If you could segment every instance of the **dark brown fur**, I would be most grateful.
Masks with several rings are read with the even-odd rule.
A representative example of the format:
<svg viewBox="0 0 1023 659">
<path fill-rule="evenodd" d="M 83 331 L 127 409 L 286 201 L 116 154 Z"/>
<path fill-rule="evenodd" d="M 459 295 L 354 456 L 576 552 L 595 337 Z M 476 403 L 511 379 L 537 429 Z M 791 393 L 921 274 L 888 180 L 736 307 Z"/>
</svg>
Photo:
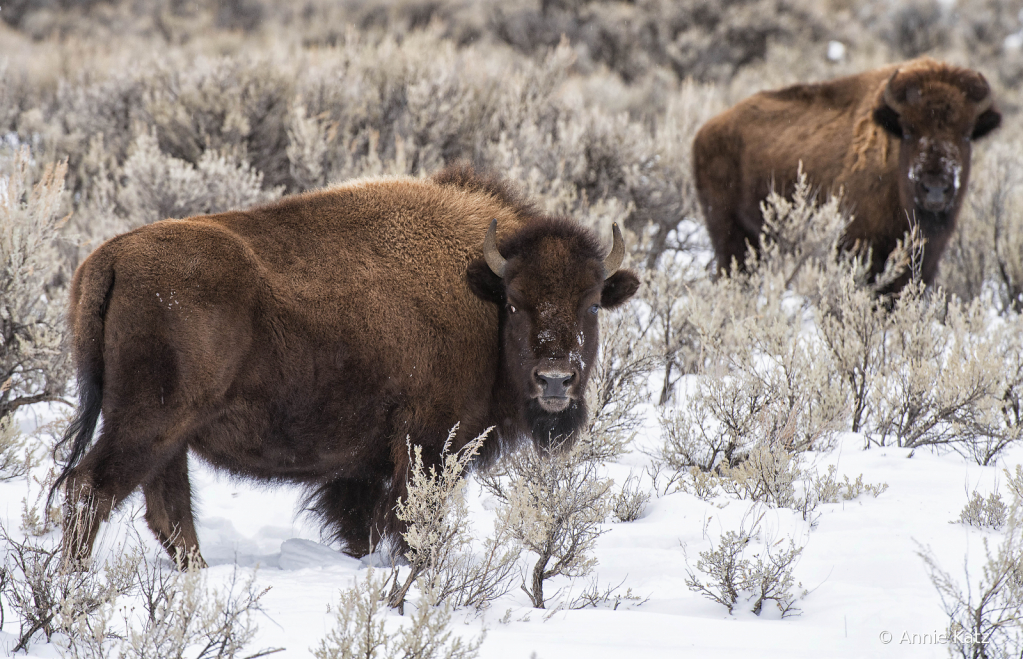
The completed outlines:
<svg viewBox="0 0 1023 659">
<path fill-rule="evenodd" d="M 742 268 L 748 244 L 757 247 L 762 221 L 760 205 L 772 188 L 787 196 L 792 193 L 800 161 L 811 183 L 828 193 L 843 190 L 846 209 L 854 215 L 845 235 L 846 244 L 873 248 L 872 273 L 880 272 L 889 253 L 915 220 L 926 239 L 922 269 L 923 280 L 930 284 L 954 226 L 968 182 L 972 141 L 997 128 L 1001 116 L 990 103 L 990 88 L 980 73 L 923 58 L 823 83 L 802 85 L 756 94 L 710 120 L 699 131 L 694 142 L 694 167 L 697 189 L 719 268 L 726 272 L 734 258 Z M 885 99 L 886 86 L 895 105 L 894 109 Z M 899 288 L 907 281 L 905 276 L 894 288 Z"/>
<path fill-rule="evenodd" d="M 368 179 L 289 198 L 248 211 L 157 222 L 110 240 L 95 251 L 74 274 L 69 315 L 82 402 L 77 420 L 66 436 L 72 456 L 60 478 L 67 493 L 70 520 L 65 529 L 65 549 L 75 561 L 89 557 L 99 523 L 140 485 L 145 495 L 147 523 L 176 559 L 198 550 L 187 469 L 188 449 L 215 467 L 260 480 L 297 482 L 310 488 L 309 506 L 350 554 L 363 555 L 383 537 L 401 543 L 393 506 L 405 492 L 408 459 L 406 437 L 421 447 L 427 464 L 436 462 L 449 429 L 460 422 L 455 451 L 489 426 L 496 426 L 480 460 L 487 461 L 524 438 L 541 443 L 576 430 L 586 417 L 582 396 L 598 342 L 595 305 L 610 308 L 630 298 L 639 282 L 629 270 L 604 278 L 604 250 L 595 236 L 572 221 L 545 217 L 496 180 L 456 166 L 430 179 Z M 545 410 L 536 370 L 552 364 L 573 370 L 567 410 Z M 499 246 L 508 263 L 503 280 L 480 257 L 490 219 L 497 218 Z M 89 448 L 101 409 L 103 429 Z"/>
</svg>

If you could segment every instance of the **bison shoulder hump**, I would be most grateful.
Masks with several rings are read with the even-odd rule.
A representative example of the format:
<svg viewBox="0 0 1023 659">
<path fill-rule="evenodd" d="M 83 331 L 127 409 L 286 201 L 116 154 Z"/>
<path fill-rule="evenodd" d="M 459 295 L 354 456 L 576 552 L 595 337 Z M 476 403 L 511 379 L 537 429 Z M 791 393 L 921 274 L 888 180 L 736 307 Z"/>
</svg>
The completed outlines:
<svg viewBox="0 0 1023 659">
<path fill-rule="evenodd" d="M 439 186 L 455 188 L 466 192 L 486 195 L 496 200 L 503 206 L 511 209 L 521 216 L 535 216 L 539 214 L 536 208 L 504 181 L 495 174 L 487 172 L 477 172 L 469 163 L 461 162 L 449 165 L 432 177 L 432 181 Z"/>
</svg>

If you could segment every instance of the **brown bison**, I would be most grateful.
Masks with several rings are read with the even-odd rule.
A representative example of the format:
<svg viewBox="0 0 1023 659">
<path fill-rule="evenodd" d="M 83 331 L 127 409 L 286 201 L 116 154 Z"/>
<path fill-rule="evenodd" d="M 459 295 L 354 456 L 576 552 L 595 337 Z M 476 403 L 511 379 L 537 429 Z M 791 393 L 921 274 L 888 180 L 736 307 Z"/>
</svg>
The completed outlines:
<svg viewBox="0 0 1023 659">
<path fill-rule="evenodd" d="M 500 182 L 463 166 L 449 168 L 430 179 L 367 179 L 291 197 L 252 210 L 158 222 L 111 239 L 89 256 L 74 274 L 69 313 L 81 403 L 77 418 L 64 439 L 71 456 L 58 481 L 66 493 L 65 551 L 72 561 L 88 559 L 100 522 L 140 485 L 145 496 L 146 522 L 174 559 L 201 562 L 193 519 L 187 457 L 189 448 L 211 465 L 248 478 L 307 485 L 310 508 L 350 555 L 365 555 L 381 538 L 402 544 L 393 505 L 406 492 L 407 440 L 422 447 L 425 462 L 437 462 L 449 430 L 459 422 L 454 450 L 493 425 L 480 458 L 485 462 L 523 439 L 542 444 L 571 435 L 587 418 L 583 395 L 598 348 L 597 310 L 618 307 L 638 289 L 636 274 L 620 268 L 625 248 L 617 226 L 609 255 L 592 232 L 569 220 L 543 215 Z M 95 443 L 89 449 L 100 412 L 104 421 Z"/>
<path fill-rule="evenodd" d="M 758 93 L 708 121 L 694 140 L 693 159 L 697 190 L 720 270 L 727 271 L 734 258 L 742 268 L 748 244 L 757 247 L 762 221 L 760 205 L 772 188 L 785 195 L 792 194 L 800 161 L 811 183 L 828 192 L 844 191 L 844 204 L 854 218 L 846 229 L 845 244 L 873 248 L 872 273 L 880 272 L 890 252 L 914 222 L 926 240 L 922 266 L 923 281 L 931 283 L 951 233 L 968 183 L 972 142 L 998 127 L 1002 115 L 994 108 L 991 90 L 981 73 L 923 58 L 819 84 L 797 85 L 780 90 Z M 907 274 L 893 288 L 900 288 L 908 278 Z"/>
</svg>

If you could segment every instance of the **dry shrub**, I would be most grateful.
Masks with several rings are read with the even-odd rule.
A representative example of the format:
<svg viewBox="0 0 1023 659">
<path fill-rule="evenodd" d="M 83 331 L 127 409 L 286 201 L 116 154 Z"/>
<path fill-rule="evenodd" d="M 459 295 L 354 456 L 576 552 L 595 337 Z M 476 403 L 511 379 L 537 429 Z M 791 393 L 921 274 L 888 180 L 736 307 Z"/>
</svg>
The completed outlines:
<svg viewBox="0 0 1023 659">
<path fill-rule="evenodd" d="M 223 153 L 250 164 L 265 178 L 267 187 L 271 188 L 290 183 L 286 151 L 288 103 L 294 92 L 294 80 L 282 63 L 271 59 L 203 58 L 183 62 L 174 57 L 151 61 L 141 72 L 146 92 L 136 118 L 155 130 L 162 152 L 197 166 L 204 153 L 210 150 Z"/>
<path fill-rule="evenodd" d="M 689 416 L 685 411 L 661 419 L 665 443 L 656 453 L 650 470 L 656 492 L 664 494 L 681 490 L 707 500 L 723 493 L 741 500 L 749 500 L 797 510 L 809 521 L 820 504 L 854 499 L 867 491 L 876 497 L 887 489 L 887 484 L 866 484 L 861 473 L 854 482 L 844 475 L 844 484 L 835 480 L 833 465 L 823 475 L 810 465 L 806 454 L 785 447 L 785 435 L 790 429 L 762 425 L 755 420 L 765 418 L 764 408 L 757 409 L 760 401 L 753 392 L 730 388 L 720 399 L 729 403 L 718 418 L 711 419 Z M 696 407 L 700 407 L 701 395 L 695 394 Z M 717 380 L 718 386 L 729 386 Z"/>
<path fill-rule="evenodd" d="M 586 458 L 578 443 L 570 449 L 555 441 L 550 448 L 539 449 L 531 444 L 508 457 L 500 473 L 496 472 L 481 477 L 481 484 L 501 502 L 497 512 L 499 527 L 503 528 L 527 550 L 538 556 L 528 575 L 524 575 L 522 588 L 535 608 L 543 609 L 554 596 L 545 595 L 544 582 L 557 576 L 578 577 L 588 575 L 598 562 L 592 553 L 596 540 L 604 532 L 599 528 L 609 513 L 612 481 L 599 475 L 597 462 Z"/>
<path fill-rule="evenodd" d="M 1003 473 L 1005 474 L 1010 492 L 1010 496 L 1017 500 L 1023 501 L 1023 465 L 1017 464 L 1011 473 L 1008 468 L 1003 469 Z"/>
<path fill-rule="evenodd" d="M 792 572 L 803 550 L 790 537 L 786 548 L 780 540 L 775 542 L 767 541 L 754 553 L 751 546 L 761 535 L 760 523 L 762 519 L 761 514 L 746 528 L 746 518 L 737 531 L 729 530 L 722 534 L 716 546 L 699 554 L 695 570 L 687 565 L 688 577 L 685 583 L 690 589 L 726 607 L 730 614 L 741 599 L 752 606 L 751 611 L 759 616 L 765 603 L 774 602 L 783 618 L 800 614 L 795 604 L 809 593 L 805 590 L 793 593 L 793 589 L 802 589 L 802 585 L 795 582 Z"/>
<path fill-rule="evenodd" d="M 457 607 L 472 606 L 478 613 L 511 588 L 511 579 L 520 551 L 512 541 L 507 531 L 499 526 L 492 537 L 485 539 L 483 553 L 473 553 L 471 528 L 464 493 L 466 482 L 464 475 L 489 434 L 490 428 L 456 452 L 449 450 L 457 428 L 457 424 L 443 446 L 440 464 L 424 467 L 421 446 L 409 447 L 410 466 L 406 498 L 396 505 L 396 517 L 408 525 L 403 537 L 408 546 L 406 554 L 410 569 L 403 582 L 399 583 L 399 569 L 392 574 L 392 587 L 388 596 L 389 605 L 403 612 L 406 595 L 414 584 L 420 584 L 420 590 L 427 589 L 435 602 Z"/>
<path fill-rule="evenodd" d="M 724 492 L 742 500 L 758 501 L 781 507 L 792 507 L 795 502 L 795 484 L 800 475 L 798 462 L 791 453 L 782 449 L 772 448 L 770 444 L 765 443 L 756 445 L 747 452 L 735 467 L 722 467 L 719 486 Z"/>
<path fill-rule="evenodd" d="M 251 659 L 278 651 L 269 649 L 252 652 L 250 646 L 258 631 L 253 616 L 263 611 L 261 599 L 269 589 L 257 586 L 254 573 L 244 580 L 237 566 L 224 586 L 212 586 L 206 573 L 194 567 L 183 571 L 176 566 L 148 561 L 141 551 L 141 540 L 135 535 L 114 541 L 108 561 L 92 560 L 81 564 L 67 560 L 53 526 L 60 523 L 60 507 L 46 509 L 46 494 L 56 474 L 52 468 L 42 480 L 34 474 L 22 503 L 22 523 L 17 536 L 0 524 L 0 544 L 4 548 L 0 565 L 0 622 L 8 610 L 14 612 L 19 629 L 17 645 L 11 651 L 26 650 L 45 640 L 58 646 L 62 655 L 83 659 L 141 659 L 145 657 L 170 657 L 178 659 Z M 35 430 L 32 440 L 44 444 L 59 437 L 69 418 L 60 418 Z M 33 497 L 32 483 L 39 489 Z"/>
<path fill-rule="evenodd" d="M 992 325 L 982 299 L 966 305 L 954 300 L 944 304 L 938 296 L 927 297 L 921 289 L 912 284 L 901 295 L 889 317 L 886 366 L 888 374 L 875 390 L 873 404 L 878 411 L 871 436 L 880 444 L 895 441 L 899 446 L 912 447 L 931 444 L 945 444 L 985 465 L 1022 436 L 1017 414 L 1010 404 L 1020 395 L 1018 345 L 1019 317 Z"/>
<path fill-rule="evenodd" d="M 819 276 L 820 263 L 834 257 L 844 223 L 836 199 L 818 208 L 803 177 L 791 202 L 773 194 L 764 205 L 765 229 L 759 251 L 748 256 L 745 273 L 733 268 L 731 276 L 694 282 L 682 304 L 661 322 L 683 325 L 672 333 L 693 338 L 701 354 L 697 364 L 706 372 L 688 409 L 669 419 L 672 439 L 681 454 L 687 454 L 692 465 L 709 471 L 722 459 L 732 468 L 757 439 L 768 446 L 793 452 L 826 449 L 847 415 L 847 394 L 834 378 L 829 350 L 809 327 L 809 300 L 795 292 Z"/>
<path fill-rule="evenodd" d="M 1016 156 L 1020 139 L 1018 132 L 1005 135 L 1010 129 L 1006 127 L 1001 137 L 1008 140 L 993 143 L 975 156 L 969 192 L 959 217 L 959 227 L 943 260 L 940 282 L 949 292 L 968 302 L 979 297 L 987 290 L 993 291 L 997 307 L 1004 313 L 1020 313 L 1023 309 L 1023 214 L 1023 197 L 1020 192 L 1023 174 Z"/>
<path fill-rule="evenodd" d="M 986 465 L 1020 437 L 1021 362 L 1018 329 L 1020 317 L 1013 314 L 997 321 L 990 316 L 992 295 L 985 295 L 967 303 L 924 288 L 918 281 L 911 281 L 896 297 L 878 300 L 869 290 L 896 277 L 898 262 L 907 262 L 912 271 L 919 240 L 911 234 L 901 249 L 894 252 L 885 272 L 866 289 L 854 261 L 837 270 L 819 272 L 816 315 L 817 331 L 831 353 L 834 367 L 840 375 L 852 402 L 852 431 L 865 433 L 869 442 L 909 447 L 944 444 Z"/>
<path fill-rule="evenodd" d="M 830 352 L 833 366 L 848 391 L 851 402 L 851 431 L 861 432 L 874 410 L 870 405 L 872 394 L 886 373 L 887 310 L 870 287 L 866 285 L 866 263 L 851 261 L 847 270 L 835 276 L 820 278 L 817 296 L 821 302 L 814 309 L 815 323 L 821 339 Z"/>
<path fill-rule="evenodd" d="M 674 231 L 680 220 L 695 217 L 689 143 L 698 126 L 717 109 L 714 89 L 685 82 L 665 102 L 665 111 L 643 121 L 590 105 L 578 94 L 564 92 L 577 55 L 567 43 L 553 49 L 537 61 L 507 57 L 508 53 L 475 46 L 458 48 L 434 28 L 415 32 L 401 38 L 364 36 L 352 28 L 332 47 L 312 52 L 275 40 L 254 59 L 245 53 L 214 57 L 175 47 L 157 56 L 133 53 L 129 47 L 75 63 L 75 75 L 55 87 L 26 94 L 31 101 L 0 109 L 10 117 L 0 132 L 48 158 L 67 158 L 76 229 L 97 241 L 149 220 L 250 205 L 274 197 L 282 189 L 294 193 L 362 175 L 430 173 L 459 159 L 506 173 L 551 212 L 571 215 L 605 232 L 616 219 L 640 237 L 649 224 L 657 231 L 643 258 L 651 262 L 664 249 L 689 249 L 689 238 Z M 69 253 L 70 266 L 82 255 Z"/>
<path fill-rule="evenodd" d="M 486 152 L 485 162 L 523 182 L 530 195 L 544 199 L 547 212 L 575 215 L 585 223 L 605 230 L 618 214 L 624 214 L 621 223 L 639 238 L 652 231 L 639 258 L 651 267 L 665 250 L 690 250 L 694 245 L 689 232 L 677 232 L 680 221 L 697 217 L 697 204 L 691 166 L 691 141 L 700 125 L 718 109 L 713 89 L 692 83 L 683 84 L 665 111 L 647 126 L 623 113 L 614 115 L 595 107 L 584 107 L 583 100 L 567 94 L 558 104 L 541 105 L 528 96 L 521 114 Z M 550 83 L 563 84 L 573 56 L 568 44 L 562 44 L 546 59 L 546 69 L 558 74 Z"/>
<path fill-rule="evenodd" d="M 848 475 L 843 475 L 843 482 L 839 482 L 835 477 L 837 469 L 834 465 L 830 465 L 823 474 L 815 469 L 802 470 L 800 474 L 801 491 L 796 497 L 792 508 L 801 513 L 803 520 L 811 523 L 811 528 L 815 528 L 820 516 L 816 511 L 821 504 L 830 504 L 853 500 L 865 493 L 870 493 L 875 499 L 888 489 L 888 483 L 866 483 L 862 473 L 857 476 L 855 481 L 851 481 Z"/>
<path fill-rule="evenodd" d="M 261 599 L 270 589 L 257 587 L 254 573 L 244 580 L 236 566 L 227 582 L 221 587 L 210 586 L 207 575 L 194 566 L 184 570 L 136 559 L 128 576 L 141 603 L 140 610 L 125 610 L 123 603 L 113 600 L 108 601 L 92 615 L 80 616 L 71 632 L 66 655 L 78 659 L 143 659 L 151 657 L 166 657 L 178 659 L 253 659 L 274 654 L 284 649 L 265 648 L 254 652 L 249 648 L 258 630 L 253 618 L 263 611 Z"/>
<path fill-rule="evenodd" d="M 635 608 L 647 602 L 650 598 L 644 598 L 634 593 L 630 587 L 624 593 L 619 592 L 622 584 L 601 586 L 595 576 L 589 584 L 577 597 L 567 604 L 564 608 L 575 610 L 583 609 L 591 607 L 596 608 L 609 608 L 613 610 L 618 610 L 620 606 L 626 605 L 624 608 Z"/>
<path fill-rule="evenodd" d="M 650 351 L 642 321 L 632 310 L 624 309 L 602 314 L 600 318 L 601 347 L 597 360 L 592 367 L 586 402 L 590 415 L 589 427 L 579 440 L 585 459 L 606 462 L 614 461 L 626 453 L 631 442 L 641 428 L 644 419 L 642 406 L 647 403 L 646 380 L 658 362 Z"/>
<path fill-rule="evenodd" d="M 127 219 L 127 229 L 167 218 L 180 218 L 246 207 L 274 199 L 282 193 L 280 189 L 263 190 L 262 174 L 234 156 L 207 149 L 198 157 L 195 165 L 167 154 L 160 149 L 154 134 L 141 133 L 137 137 L 121 170 L 126 183 L 122 186 L 116 186 L 116 197 L 119 214 Z"/>
<path fill-rule="evenodd" d="M 141 659 L 145 657 L 175 657 L 179 659 L 248 658 L 268 655 L 278 650 L 262 650 L 252 654 L 248 648 L 257 633 L 253 615 L 262 611 L 261 599 L 269 589 L 258 588 L 254 576 L 242 581 L 237 567 L 224 588 L 209 586 L 207 577 L 195 567 L 184 571 L 147 562 L 138 549 L 124 545 L 114 550 L 115 560 L 71 566 L 65 561 L 58 544 L 47 538 L 16 539 L 0 527 L 6 550 L 2 572 L 2 600 L 17 616 L 19 631 L 15 651 L 27 649 L 42 638 L 63 648 L 65 655 L 79 659 Z M 141 610 L 126 607 L 125 598 L 141 599 Z"/>
<path fill-rule="evenodd" d="M 1009 515 L 1014 512 L 1011 507 L 1012 503 L 1023 501 L 1023 466 L 1016 464 L 1014 472 L 1010 472 L 1008 468 L 1003 469 L 1009 491 L 1010 501 L 1010 506 L 1006 506 L 1000 492 L 996 491 L 991 492 L 986 498 L 975 489 L 969 495 L 968 501 L 961 512 L 958 519 L 950 522 L 973 526 L 979 528 L 988 528 L 999 531 L 1010 520 Z"/>
<path fill-rule="evenodd" d="M 41 433 L 38 431 L 25 435 L 21 430 L 13 415 L 0 419 L 0 482 L 28 476 L 39 457 L 40 442 L 38 440 Z"/>
<path fill-rule="evenodd" d="M 451 605 L 432 597 L 429 589 L 424 589 L 424 599 L 414 611 L 410 620 L 395 633 L 387 631 L 385 624 L 388 610 L 387 579 L 369 569 L 364 580 L 341 592 L 336 614 L 336 625 L 312 652 L 317 659 L 471 659 L 477 656 L 484 636 L 468 642 L 454 635 L 450 628 Z"/>
<path fill-rule="evenodd" d="M 881 32 L 881 36 L 899 56 L 908 59 L 920 56 L 924 53 L 947 46 L 951 39 L 948 12 L 942 4 L 933 0 L 912 0 L 892 6 L 884 18 L 888 25 Z"/>
<path fill-rule="evenodd" d="M 684 317 L 690 311 L 686 296 L 690 293 L 696 281 L 691 269 L 672 263 L 644 272 L 642 284 L 632 306 L 640 306 L 648 316 L 650 324 L 648 339 L 651 351 L 662 359 L 663 374 L 657 403 L 663 406 L 672 400 L 677 385 L 683 376 L 698 371 L 705 361 L 696 327 Z"/>
<path fill-rule="evenodd" d="M 910 232 L 889 256 L 884 270 L 871 280 L 867 268 L 870 254 L 842 250 L 840 200 L 833 198 L 818 206 L 803 178 L 790 201 L 773 194 L 763 205 L 765 228 L 758 251 L 748 256 L 745 271 L 734 270 L 728 278 L 694 284 L 674 315 L 699 347 L 704 375 L 690 409 L 674 422 L 676 429 L 668 433 L 669 451 L 689 457 L 673 467 L 696 466 L 706 470 L 716 467 L 717 454 L 727 455 L 730 468 L 753 445 L 752 437 L 767 437 L 769 446 L 795 451 L 828 447 L 828 438 L 844 425 L 867 436 L 869 442 L 902 446 L 947 445 L 985 465 L 1020 438 L 1020 374 L 1019 316 L 1012 314 L 998 321 L 989 316 L 990 294 L 966 303 L 924 289 L 918 278 L 922 239 L 917 231 Z M 898 295 L 878 295 L 908 276 L 909 282 Z M 720 380 L 721 371 L 727 372 L 728 385 Z"/>
<path fill-rule="evenodd" d="M 14 422 L 13 417 L 0 418 L 0 481 L 5 481 L 25 475 L 27 471 L 23 454 L 25 447 L 25 440 L 18 427 Z"/>
<path fill-rule="evenodd" d="M 610 503 L 611 513 L 616 520 L 623 523 L 632 522 L 642 517 L 645 512 L 647 504 L 651 497 L 650 493 L 641 487 L 641 477 L 630 475 L 622 485 L 620 490 L 611 496 Z"/>
<path fill-rule="evenodd" d="M 967 659 L 988 659 L 1018 657 L 1023 649 L 1023 502 L 1016 487 L 1012 487 L 1014 494 L 1012 502 L 1004 516 L 1003 537 L 993 549 L 987 538 L 983 539 L 985 559 L 979 578 L 973 577 L 967 569 L 964 584 L 941 568 L 930 548 L 919 548 L 918 555 L 923 559 L 933 585 L 939 593 L 944 611 L 949 618 L 948 639 L 950 655 Z M 1016 478 L 1022 474 L 1017 466 Z"/>
<path fill-rule="evenodd" d="M 531 53 L 553 45 L 565 34 L 575 45 L 581 59 L 580 68 L 586 72 L 602 65 L 614 71 L 627 81 L 637 78 L 652 67 L 661 66 L 674 71 L 679 78 L 690 76 L 705 80 L 727 79 L 740 67 L 765 57 L 769 41 L 814 41 L 824 37 L 828 23 L 815 5 L 771 0 L 741 0 L 730 2 L 668 2 L 653 0 L 631 3 L 556 0 L 542 3 L 539 12 L 534 6 L 516 7 L 500 11 L 492 22 L 497 36 L 523 52 Z"/>
<path fill-rule="evenodd" d="M 765 229 L 758 251 L 750 253 L 743 272 L 734 263 L 731 275 L 714 280 L 694 280 L 679 303 L 650 305 L 660 312 L 657 336 L 677 336 L 676 355 L 688 348 L 694 367 L 702 372 L 684 405 L 660 415 L 665 446 L 655 455 L 655 480 L 665 476 L 668 482 L 656 488 L 664 492 L 682 485 L 707 498 L 720 488 L 734 495 L 784 506 L 794 506 L 794 483 L 799 474 L 800 453 L 829 449 L 848 416 L 848 393 L 835 377 L 831 352 L 812 327 L 812 298 L 798 293 L 817 283 L 821 271 L 840 260 L 838 246 L 845 223 L 836 198 L 817 206 L 804 175 L 790 201 L 773 193 L 764 205 Z M 671 372 L 666 369 L 666 386 Z"/>
<path fill-rule="evenodd" d="M 0 420 L 6 417 L 22 406 L 43 401 L 61 401 L 70 375 L 70 365 L 66 351 L 62 347 L 66 272 L 62 269 L 57 247 L 66 218 L 59 214 L 64 188 L 66 164 L 46 165 L 37 181 L 32 176 L 33 162 L 27 149 L 18 149 L 11 158 L 0 155 L 0 301 Z"/>
<path fill-rule="evenodd" d="M 115 561 L 105 565 L 95 561 L 85 566 L 71 566 L 65 561 L 58 544 L 47 538 L 30 537 L 21 539 L 11 535 L 7 528 L 0 524 L 0 537 L 4 547 L 0 599 L 0 615 L 7 606 L 16 614 L 19 628 L 18 641 L 12 651 L 27 650 L 40 633 L 47 643 L 56 635 L 73 639 L 85 620 L 93 620 L 120 597 L 135 591 L 133 573 L 143 557 L 136 551 L 123 551 Z"/>
<path fill-rule="evenodd" d="M 960 513 L 959 518 L 954 522 L 979 528 L 989 528 L 995 530 L 1001 529 L 1006 522 L 1007 508 L 999 492 L 993 492 L 985 499 L 978 491 L 974 490 L 971 497 Z"/>
</svg>

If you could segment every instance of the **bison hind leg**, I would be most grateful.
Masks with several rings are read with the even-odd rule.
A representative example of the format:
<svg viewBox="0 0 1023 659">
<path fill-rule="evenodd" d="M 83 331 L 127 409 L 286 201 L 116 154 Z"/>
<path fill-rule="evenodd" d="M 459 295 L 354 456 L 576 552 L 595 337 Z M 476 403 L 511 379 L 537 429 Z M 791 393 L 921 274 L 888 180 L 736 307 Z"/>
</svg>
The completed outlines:
<svg viewBox="0 0 1023 659">
<path fill-rule="evenodd" d="M 84 567 L 91 557 L 100 526 L 109 516 L 114 506 L 113 498 L 96 490 L 90 480 L 72 472 L 66 482 L 64 506 L 62 521 L 63 530 L 62 545 L 62 553 L 66 564 L 73 567 Z"/>
<path fill-rule="evenodd" d="M 188 474 L 187 447 L 183 446 L 167 462 L 162 469 L 155 472 L 143 485 L 146 507 L 145 519 L 151 530 L 177 565 L 183 569 L 191 567 L 202 568 L 208 566 L 199 552 L 199 545 L 194 523 L 191 489 Z"/>
<path fill-rule="evenodd" d="M 304 508 L 325 525 L 324 533 L 333 540 L 342 543 L 345 554 L 360 558 L 370 553 L 378 543 L 383 534 L 383 529 L 376 528 L 374 522 L 377 512 L 384 500 L 388 499 L 385 487 L 376 481 L 365 479 L 337 478 L 320 485 L 307 496 Z"/>
</svg>

